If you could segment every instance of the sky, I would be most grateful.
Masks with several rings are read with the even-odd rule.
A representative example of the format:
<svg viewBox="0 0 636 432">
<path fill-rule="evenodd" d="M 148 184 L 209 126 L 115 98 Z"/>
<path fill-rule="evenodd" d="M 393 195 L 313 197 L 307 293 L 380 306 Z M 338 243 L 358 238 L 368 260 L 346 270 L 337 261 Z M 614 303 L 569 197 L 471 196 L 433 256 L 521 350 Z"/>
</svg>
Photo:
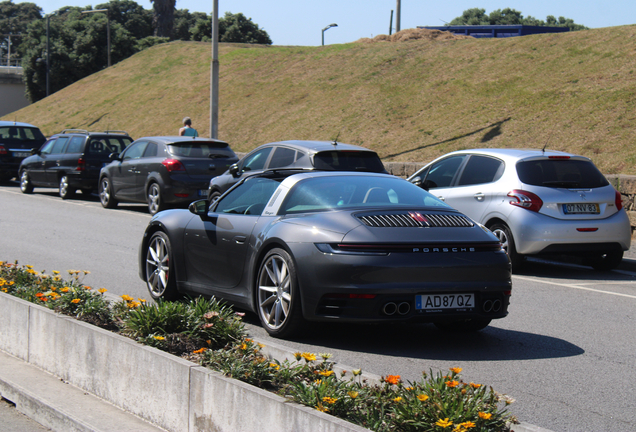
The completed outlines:
<svg viewBox="0 0 636 432">
<path fill-rule="evenodd" d="M 394 10 L 393 33 L 396 25 L 396 0 L 244 0 L 218 0 L 220 18 L 225 12 L 242 13 L 267 32 L 275 45 L 289 45 L 312 46 L 320 45 L 322 41 L 322 29 L 333 23 L 338 25 L 324 32 L 325 45 L 352 42 L 365 37 L 371 37 L 389 33 L 391 10 Z M 592 28 L 609 27 L 636 23 L 636 1 L 629 0 L 458 0 L 429 2 L 421 0 L 401 0 L 401 30 L 421 26 L 441 26 L 462 14 L 464 10 L 477 7 L 485 9 L 487 14 L 495 10 L 508 7 L 521 12 L 524 17 L 532 16 L 544 21 L 548 15 L 569 17 L 576 23 Z M 40 6 L 45 14 L 64 6 L 74 6 L 83 7 L 106 3 L 106 0 L 27 0 Z M 176 9 L 187 9 L 191 12 L 212 13 L 212 0 L 176 0 Z M 145 9 L 153 9 L 150 0 L 134 0 Z M 23 0 L 14 0 L 15 4 Z"/>
</svg>

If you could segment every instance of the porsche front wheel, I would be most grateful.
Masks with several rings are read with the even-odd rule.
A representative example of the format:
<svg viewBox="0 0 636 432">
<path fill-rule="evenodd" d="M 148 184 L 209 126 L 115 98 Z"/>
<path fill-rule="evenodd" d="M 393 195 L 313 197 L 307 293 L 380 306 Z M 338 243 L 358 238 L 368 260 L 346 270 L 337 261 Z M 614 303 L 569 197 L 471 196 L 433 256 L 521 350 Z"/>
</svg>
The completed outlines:
<svg viewBox="0 0 636 432">
<path fill-rule="evenodd" d="M 153 299 L 175 300 L 179 297 L 174 275 L 171 245 L 168 237 L 164 232 L 158 231 L 152 235 L 146 250 L 146 262 L 145 266 L 147 286 L 150 294 Z"/>
</svg>

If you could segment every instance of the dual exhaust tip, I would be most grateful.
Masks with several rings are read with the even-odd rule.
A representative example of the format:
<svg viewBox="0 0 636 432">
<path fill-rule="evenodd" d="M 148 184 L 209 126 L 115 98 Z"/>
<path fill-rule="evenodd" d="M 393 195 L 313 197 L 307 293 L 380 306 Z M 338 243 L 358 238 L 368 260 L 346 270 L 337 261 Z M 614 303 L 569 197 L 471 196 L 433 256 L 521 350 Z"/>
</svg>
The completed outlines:
<svg viewBox="0 0 636 432">
<path fill-rule="evenodd" d="M 408 302 L 402 302 L 398 304 L 394 302 L 388 302 L 383 307 L 382 311 L 385 315 L 390 316 L 395 315 L 396 313 L 403 316 L 409 314 L 411 306 Z M 500 311 L 502 307 L 502 302 L 498 299 L 493 300 L 488 300 L 484 301 L 483 306 L 483 310 L 486 314 L 491 312 L 496 313 Z"/>
<path fill-rule="evenodd" d="M 395 314 L 404 315 L 409 314 L 411 306 L 408 302 L 402 302 L 398 304 L 391 302 L 387 302 L 382 309 L 384 314 L 390 316 Z"/>
</svg>

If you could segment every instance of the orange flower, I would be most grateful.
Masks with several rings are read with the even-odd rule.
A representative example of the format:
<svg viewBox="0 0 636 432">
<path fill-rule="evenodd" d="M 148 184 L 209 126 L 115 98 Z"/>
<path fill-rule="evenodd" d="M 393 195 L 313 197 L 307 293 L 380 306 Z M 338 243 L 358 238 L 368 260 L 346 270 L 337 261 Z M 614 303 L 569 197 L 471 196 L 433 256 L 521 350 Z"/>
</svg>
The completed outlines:
<svg viewBox="0 0 636 432">
<path fill-rule="evenodd" d="M 200 354 L 205 352 L 206 350 L 207 352 L 207 348 L 203 347 L 204 348 L 201 348 L 192 352 L 195 354 Z"/>
<path fill-rule="evenodd" d="M 388 376 L 384 378 L 384 381 L 390 384 L 396 385 L 397 384 L 400 382 L 400 375 L 388 375 Z"/>
<path fill-rule="evenodd" d="M 103 293 L 107 292 L 107 289 L 105 288 L 101 288 L 97 290 L 99 291 L 98 292 L 103 294 Z"/>
<path fill-rule="evenodd" d="M 76 298 L 72 300 L 71 303 L 77 304 L 78 303 L 81 301 L 79 298 Z"/>
<path fill-rule="evenodd" d="M 492 414 L 491 413 L 479 412 L 478 415 L 481 419 L 487 420 L 491 418 L 492 416 Z"/>
<path fill-rule="evenodd" d="M 427 395 L 421 394 L 417 396 L 417 399 L 422 402 L 423 402 L 429 399 L 429 396 Z"/>
<path fill-rule="evenodd" d="M 454 373 L 457 374 L 459 374 L 462 370 L 462 368 L 458 368 L 456 367 L 454 368 L 450 368 L 449 370 Z"/>
<path fill-rule="evenodd" d="M 459 384 L 459 382 L 455 380 L 451 380 L 453 381 L 448 381 L 445 383 L 447 387 L 452 388 L 457 387 Z"/>
</svg>

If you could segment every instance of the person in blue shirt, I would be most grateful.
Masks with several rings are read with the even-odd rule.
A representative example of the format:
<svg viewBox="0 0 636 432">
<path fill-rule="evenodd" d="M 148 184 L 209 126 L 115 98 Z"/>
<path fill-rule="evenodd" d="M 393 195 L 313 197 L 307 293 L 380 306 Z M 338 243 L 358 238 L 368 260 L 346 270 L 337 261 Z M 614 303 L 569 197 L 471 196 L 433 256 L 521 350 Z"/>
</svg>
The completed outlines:
<svg viewBox="0 0 636 432">
<path fill-rule="evenodd" d="M 179 131 L 179 136 L 187 136 L 198 137 L 198 133 L 196 129 L 192 128 L 191 125 L 192 123 L 190 118 L 186 116 L 183 120 L 184 127 L 180 128 Z"/>
</svg>

